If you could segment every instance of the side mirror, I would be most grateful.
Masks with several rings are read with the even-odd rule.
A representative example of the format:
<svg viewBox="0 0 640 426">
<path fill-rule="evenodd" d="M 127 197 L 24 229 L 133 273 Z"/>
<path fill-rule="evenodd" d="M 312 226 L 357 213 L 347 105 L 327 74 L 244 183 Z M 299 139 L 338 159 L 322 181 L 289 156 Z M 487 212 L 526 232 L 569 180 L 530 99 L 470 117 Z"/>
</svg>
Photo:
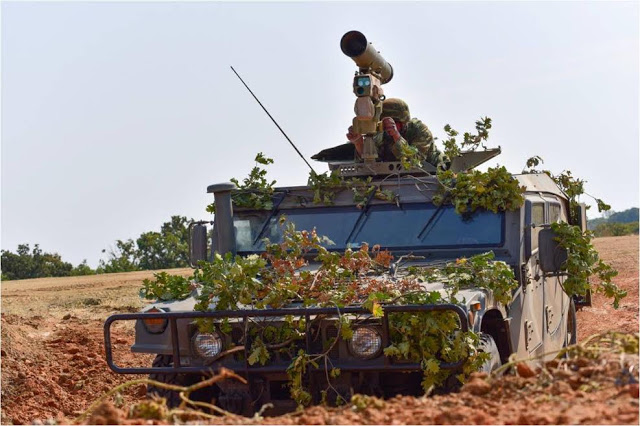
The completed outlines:
<svg viewBox="0 0 640 426">
<path fill-rule="evenodd" d="M 205 260 L 207 259 L 207 229 L 205 225 L 201 224 L 196 224 L 191 227 L 190 238 L 190 245 L 189 262 L 192 267 L 196 267 L 198 261 Z"/>
<path fill-rule="evenodd" d="M 575 219 L 578 221 L 574 224 L 582 229 L 583 234 L 587 229 L 586 204 L 582 203 L 580 203 L 577 207 L 577 216 L 579 216 Z"/>
<path fill-rule="evenodd" d="M 539 255 L 540 268 L 544 273 L 558 273 L 562 271 L 564 263 L 568 260 L 568 254 L 566 249 L 560 247 L 558 243 L 555 239 L 556 235 L 550 227 L 540 230 L 538 237 Z"/>
</svg>

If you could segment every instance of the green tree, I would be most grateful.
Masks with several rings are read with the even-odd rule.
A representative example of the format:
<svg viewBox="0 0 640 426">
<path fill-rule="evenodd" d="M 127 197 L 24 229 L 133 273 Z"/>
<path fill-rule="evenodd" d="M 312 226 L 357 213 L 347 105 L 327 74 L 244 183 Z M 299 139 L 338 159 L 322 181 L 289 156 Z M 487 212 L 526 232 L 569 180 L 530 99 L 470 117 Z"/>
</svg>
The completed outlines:
<svg viewBox="0 0 640 426">
<path fill-rule="evenodd" d="M 638 234 L 639 222 L 622 223 L 614 222 L 604 222 L 606 223 L 601 223 L 596 226 L 593 232 L 596 237 L 615 236 L 620 236 L 632 234 Z"/>
<path fill-rule="evenodd" d="M 84 259 L 82 263 L 77 266 L 73 268 L 70 274 L 72 276 L 96 275 L 96 271 L 91 268 L 87 263 L 87 259 Z"/>
<path fill-rule="evenodd" d="M 174 214 L 168 222 L 163 223 L 159 232 L 155 231 L 144 232 L 136 240 L 130 239 L 125 241 L 117 239 L 115 248 L 109 251 L 107 260 L 101 260 L 98 269 L 98 273 L 125 272 L 139 270 L 151 270 L 184 267 L 188 266 L 189 256 L 188 250 L 189 238 L 188 226 L 191 220 Z"/>
<path fill-rule="evenodd" d="M 141 269 L 149 270 L 150 269 L 162 269 L 161 265 L 165 257 L 164 245 L 162 241 L 162 235 L 158 232 L 150 231 L 142 234 L 137 238 L 136 243 L 138 248 L 137 253 L 139 257 L 139 264 Z"/>
<path fill-rule="evenodd" d="M 121 240 L 117 240 L 115 249 L 110 249 L 109 252 L 107 261 L 103 260 L 100 260 L 97 270 L 98 273 L 129 272 L 139 270 L 137 255 L 137 251 L 135 243 L 131 238 L 125 241 Z M 102 252 L 105 253 L 107 249 L 103 249 Z"/>
<path fill-rule="evenodd" d="M 50 277 L 69 276 L 73 269 L 73 265 L 62 260 L 60 254 L 43 252 L 37 243 L 32 250 L 28 244 L 19 244 L 16 253 L 5 250 L 1 250 L 2 274 L 2 280 L 22 279 L 46 277 Z"/>
<path fill-rule="evenodd" d="M 601 217 L 588 220 L 588 228 L 596 233 L 596 236 L 605 236 L 616 235 L 609 232 L 612 227 L 604 226 L 605 224 L 624 223 L 633 223 L 639 221 L 639 208 L 631 208 L 620 212 L 605 212 Z M 595 231 L 601 224 L 600 231 Z M 631 231 L 626 233 L 633 233 L 631 226 Z M 627 234 L 619 234 L 623 236 Z M 624 228 L 619 228 L 619 231 Z M 611 214 L 604 214 L 609 213 Z"/>
<path fill-rule="evenodd" d="M 188 225 L 190 221 L 186 217 L 180 216 L 172 216 L 170 221 L 162 224 L 160 232 L 145 232 L 136 240 L 137 246 L 137 255 L 140 269 L 150 270 L 183 267 L 188 266 L 189 257 L 188 248 L 189 235 L 188 234 Z"/>
<path fill-rule="evenodd" d="M 629 223 L 634 222 L 639 222 L 639 208 L 631 208 L 620 212 L 615 212 L 610 215 L 607 222 Z"/>
</svg>

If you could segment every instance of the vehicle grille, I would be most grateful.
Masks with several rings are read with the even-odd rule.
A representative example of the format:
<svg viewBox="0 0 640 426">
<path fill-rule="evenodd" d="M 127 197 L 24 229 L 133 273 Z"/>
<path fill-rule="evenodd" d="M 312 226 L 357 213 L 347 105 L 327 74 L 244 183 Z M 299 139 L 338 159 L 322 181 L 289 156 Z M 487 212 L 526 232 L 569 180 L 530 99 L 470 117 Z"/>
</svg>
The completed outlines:
<svg viewBox="0 0 640 426">
<path fill-rule="evenodd" d="M 334 339 L 338 339 L 338 328 L 333 325 L 328 325 L 325 330 L 325 339 L 327 347 L 332 344 L 332 347 L 329 353 L 329 357 L 333 359 L 339 359 L 339 342 L 332 343 Z"/>
<path fill-rule="evenodd" d="M 320 354 L 327 350 L 332 343 L 338 336 L 338 328 L 331 322 L 325 322 L 318 325 L 314 325 L 309 328 L 308 336 L 310 353 L 315 354 Z M 264 330 L 262 326 L 254 324 L 249 325 L 246 339 L 242 323 L 233 326 L 232 330 L 227 336 L 227 347 L 240 346 L 246 346 L 249 352 L 256 337 L 261 334 Z M 303 337 L 282 348 L 269 349 L 270 355 L 270 360 L 264 365 L 271 365 L 279 363 L 284 363 L 289 364 L 301 349 L 306 351 L 307 343 L 305 338 Z M 339 342 L 336 342 L 329 353 L 329 357 L 333 359 L 338 359 L 339 351 Z M 238 352 L 234 354 L 234 360 L 240 362 L 244 362 L 244 352 Z M 265 344 L 270 345 L 269 341 L 263 337 Z M 269 324 L 268 326 L 272 327 L 277 326 L 277 324 Z"/>
</svg>

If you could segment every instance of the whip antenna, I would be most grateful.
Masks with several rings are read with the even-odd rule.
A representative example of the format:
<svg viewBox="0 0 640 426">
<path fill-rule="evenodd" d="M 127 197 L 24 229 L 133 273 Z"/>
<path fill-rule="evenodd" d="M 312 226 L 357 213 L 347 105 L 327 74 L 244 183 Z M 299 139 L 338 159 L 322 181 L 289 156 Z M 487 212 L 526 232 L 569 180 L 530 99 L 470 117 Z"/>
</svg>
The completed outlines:
<svg viewBox="0 0 640 426">
<path fill-rule="evenodd" d="M 254 98 L 277 127 L 295 150 L 311 170 L 315 173 L 315 171 L 298 149 L 295 145 L 282 129 L 264 106 L 240 76 L 232 66 L 230 66 L 231 69 Z"/>
</svg>

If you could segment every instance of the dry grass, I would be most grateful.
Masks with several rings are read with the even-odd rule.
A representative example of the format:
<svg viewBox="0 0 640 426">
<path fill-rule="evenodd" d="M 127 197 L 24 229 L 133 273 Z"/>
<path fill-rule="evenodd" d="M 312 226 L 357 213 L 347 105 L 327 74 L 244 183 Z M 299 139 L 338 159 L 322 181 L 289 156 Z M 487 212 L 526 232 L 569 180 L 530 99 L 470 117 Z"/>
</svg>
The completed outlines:
<svg viewBox="0 0 640 426">
<path fill-rule="evenodd" d="M 160 271 L 138 271 L 140 272 L 121 273 L 74 277 L 46 278 L 1 282 L 2 312 L 26 317 L 37 316 L 60 317 L 70 313 L 78 317 L 91 319 L 102 318 L 114 312 L 136 312 L 147 303 L 139 297 L 139 291 L 143 280 L 147 278 L 153 278 L 153 274 Z M 190 268 L 166 270 L 173 274 L 187 276 L 193 273 Z"/>
</svg>

